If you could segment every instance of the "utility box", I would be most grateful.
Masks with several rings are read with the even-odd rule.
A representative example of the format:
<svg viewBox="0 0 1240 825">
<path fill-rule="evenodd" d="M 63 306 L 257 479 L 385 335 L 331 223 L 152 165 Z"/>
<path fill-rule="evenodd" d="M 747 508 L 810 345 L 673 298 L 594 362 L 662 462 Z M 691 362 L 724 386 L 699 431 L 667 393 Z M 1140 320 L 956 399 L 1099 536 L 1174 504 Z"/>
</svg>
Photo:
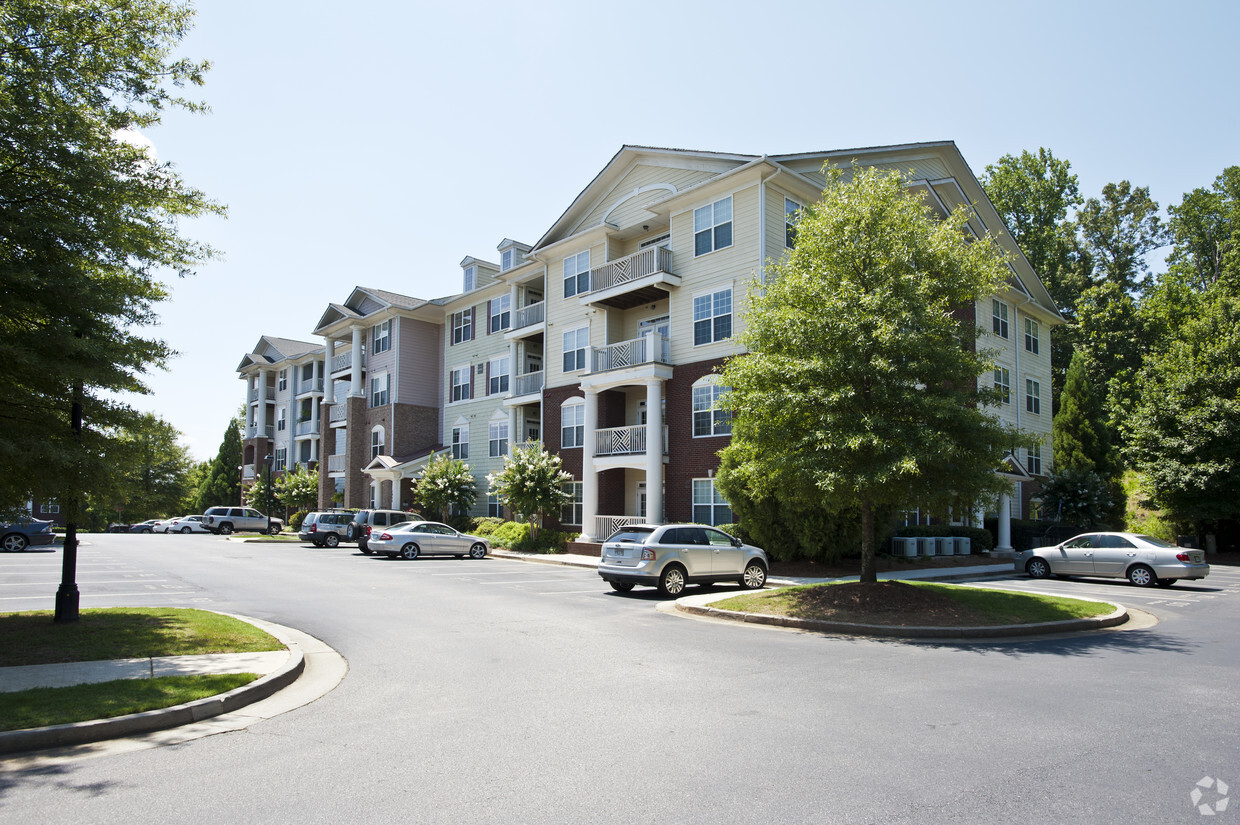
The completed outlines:
<svg viewBox="0 0 1240 825">
<path fill-rule="evenodd" d="M 953 538 L 941 537 L 934 538 L 936 555 L 954 555 L 955 551 L 955 543 Z"/>
<path fill-rule="evenodd" d="M 916 539 L 918 546 L 918 554 L 925 556 L 932 556 L 936 555 L 936 540 L 932 537 L 920 537 Z"/>
<path fill-rule="evenodd" d="M 958 555 L 971 555 L 971 537 L 957 537 L 954 539 L 955 545 L 955 553 Z"/>
</svg>

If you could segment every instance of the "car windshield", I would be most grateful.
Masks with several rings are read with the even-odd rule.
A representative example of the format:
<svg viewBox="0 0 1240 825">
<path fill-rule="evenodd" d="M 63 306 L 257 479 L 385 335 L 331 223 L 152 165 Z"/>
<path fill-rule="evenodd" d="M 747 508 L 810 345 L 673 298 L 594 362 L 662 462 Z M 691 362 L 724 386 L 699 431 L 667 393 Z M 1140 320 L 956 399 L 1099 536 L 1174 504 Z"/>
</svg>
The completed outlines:
<svg viewBox="0 0 1240 825">
<path fill-rule="evenodd" d="M 611 535 L 606 541 L 610 543 L 630 542 L 639 543 L 644 542 L 650 535 L 653 531 L 653 528 L 624 528 Z"/>
<path fill-rule="evenodd" d="M 1144 542 L 1160 548 L 1173 548 L 1177 545 L 1171 544 L 1153 536 L 1139 534 L 1134 537 Z"/>
</svg>

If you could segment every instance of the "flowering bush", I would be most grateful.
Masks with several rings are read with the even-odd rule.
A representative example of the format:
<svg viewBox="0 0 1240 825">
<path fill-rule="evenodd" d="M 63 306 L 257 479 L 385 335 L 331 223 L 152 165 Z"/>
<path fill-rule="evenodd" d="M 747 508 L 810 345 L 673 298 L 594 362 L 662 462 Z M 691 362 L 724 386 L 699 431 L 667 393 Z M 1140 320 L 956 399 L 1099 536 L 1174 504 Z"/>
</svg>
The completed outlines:
<svg viewBox="0 0 1240 825">
<path fill-rule="evenodd" d="M 519 514 L 531 523 L 532 536 L 537 536 L 537 526 L 546 511 L 558 509 L 572 498 L 563 485 L 573 481 L 572 475 L 562 470 L 561 458 L 543 450 L 541 442 L 534 441 L 514 447 L 506 458 L 502 471 L 487 476 L 490 493 L 497 496 L 514 514 Z"/>
<path fill-rule="evenodd" d="M 474 504 L 477 497 L 476 483 L 468 465 L 445 454 L 434 456 L 418 476 L 413 494 L 416 501 L 428 512 L 438 514 L 440 521 L 447 521 L 449 508 L 468 511 Z"/>
</svg>

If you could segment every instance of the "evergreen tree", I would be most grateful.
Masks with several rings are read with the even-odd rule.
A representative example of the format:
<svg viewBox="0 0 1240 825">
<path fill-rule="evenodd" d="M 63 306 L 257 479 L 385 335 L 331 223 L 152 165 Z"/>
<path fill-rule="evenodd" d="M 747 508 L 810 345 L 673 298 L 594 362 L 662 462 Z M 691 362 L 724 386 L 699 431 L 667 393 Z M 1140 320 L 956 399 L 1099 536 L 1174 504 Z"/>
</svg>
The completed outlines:
<svg viewBox="0 0 1240 825">
<path fill-rule="evenodd" d="M 216 456 L 212 461 L 205 480 L 200 489 L 197 502 L 197 512 L 202 513 L 211 506 L 241 505 L 241 484 L 239 467 L 242 461 L 242 445 L 240 420 L 234 418 L 230 422 Z"/>
<path fill-rule="evenodd" d="M 1070 469 L 1095 471 L 1108 475 L 1114 473 L 1116 461 L 1101 397 L 1093 388 L 1086 369 L 1087 356 L 1076 352 L 1068 369 L 1064 391 L 1061 397 L 1059 409 L 1053 420 L 1054 457 L 1056 469 L 1063 472 Z"/>
</svg>

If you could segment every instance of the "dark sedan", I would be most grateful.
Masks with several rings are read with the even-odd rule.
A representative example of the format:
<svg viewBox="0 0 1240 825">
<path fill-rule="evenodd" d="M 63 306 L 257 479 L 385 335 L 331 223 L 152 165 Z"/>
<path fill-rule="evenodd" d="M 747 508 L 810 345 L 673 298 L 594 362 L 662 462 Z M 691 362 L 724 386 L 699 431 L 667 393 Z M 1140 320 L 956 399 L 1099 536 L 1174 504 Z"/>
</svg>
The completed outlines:
<svg viewBox="0 0 1240 825">
<path fill-rule="evenodd" d="M 55 538 L 52 528 L 52 522 L 32 519 L 28 519 L 0 525 L 0 546 L 6 552 L 13 552 L 22 551 L 31 546 L 49 545 L 53 543 Z"/>
</svg>

